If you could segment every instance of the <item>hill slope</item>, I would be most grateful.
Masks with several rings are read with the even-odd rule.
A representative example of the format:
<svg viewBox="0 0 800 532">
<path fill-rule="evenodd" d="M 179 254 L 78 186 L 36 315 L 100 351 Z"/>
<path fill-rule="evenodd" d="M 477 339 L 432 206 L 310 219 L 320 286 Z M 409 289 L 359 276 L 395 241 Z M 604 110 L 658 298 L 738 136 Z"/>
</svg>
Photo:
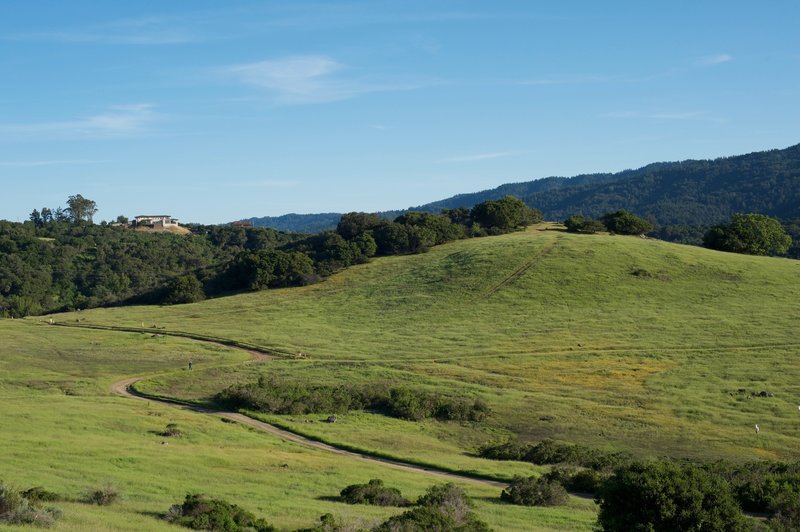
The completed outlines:
<svg viewBox="0 0 800 532">
<path fill-rule="evenodd" d="M 388 378 L 437 389 L 467 391 L 486 398 L 495 410 L 491 426 L 534 439 L 548 436 L 595 445 L 629 449 L 644 454 L 717 457 L 796 456 L 800 441 L 795 399 L 800 393 L 796 325 L 800 319 L 800 268 L 796 261 L 735 255 L 632 237 L 572 235 L 542 227 L 522 233 L 450 243 L 422 255 L 383 258 L 338 274 L 318 285 L 248 294 L 166 309 L 138 308 L 92 310 L 81 313 L 80 318 L 92 323 L 137 326 L 143 321 L 171 329 L 213 334 L 310 354 L 311 362 L 276 364 L 270 370 L 341 382 Z M 235 377 L 215 375 L 213 380 L 192 385 L 207 394 Z M 456 438 L 468 449 L 482 438 L 457 432 L 444 437 Z M 746 394 L 768 389 L 775 397 L 748 401 Z M 748 438 L 756 421 L 770 437 Z M 180 390 L 180 382 L 171 382 L 171 390 Z M 314 431 L 338 430 L 314 425 Z"/>
</svg>

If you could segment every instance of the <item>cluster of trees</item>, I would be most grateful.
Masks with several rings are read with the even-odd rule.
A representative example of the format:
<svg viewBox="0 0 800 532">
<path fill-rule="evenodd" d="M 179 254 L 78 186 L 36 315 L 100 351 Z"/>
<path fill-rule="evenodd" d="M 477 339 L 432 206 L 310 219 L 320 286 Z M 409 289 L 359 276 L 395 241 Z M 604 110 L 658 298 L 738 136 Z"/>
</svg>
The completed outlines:
<svg viewBox="0 0 800 532">
<path fill-rule="evenodd" d="M 179 303 L 199 300 L 208 295 L 225 291 L 224 274 L 228 265 L 243 253 L 274 249 L 299 237 L 276 232 L 272 229 L 193 226 L 193 235 L 185 236 L 166 233 L 144 233 L 104 224 L 92 224 L 87 221 L 60 221 L 53 219 L 38 225 L 32 222 L 22 224 L 0 221 L 0 316 L 18 317 L 44 313 L 134 302 L 143 303 Z"/>
<path fill-rule="evenodd" d="M 563 222 L 568 232 L 593 234 L 602 231 L 608 231 L 615 234 L 632 235 L 641 235 L 649 232 L 653 230 L 653 224 L 646 220 L 623 209 L 613 212 L 607 213 L 597 220 L 584 218 L 581 214 L 572 215 Z"/>
<path fill-rule="evenodd" d="M 263 376 L 256 383 L 232 385 L 216 395 L 215 401 L 233 408 L 243 408 L 277 414 L 319 414 L 345 413 L 352 410 L 369 410 L 393 417 L 415 421 L 430 418 L 442 420 L 481 421 L 491 412 L 488 406 L 482 399 L 452 396 L 405 387 L 393 386 L 388 383 L 376 383 L 370 386 L 340 385 L 323 385 L 302 381 L 289 381 L 273 376 L 268 378 Z"/>
<path fill-rule="evenodd" d="M 534 444 L 512 442 L 482 447 L 479 451 L 481 457 L 504 460 L 521 460 L 543 465 L 556 465 L 551 471 L 540 477 L 516 478 L 500 496 L 507 502 L 524 505 L 551 505 L 563 503 L 565 490 L 595 494 L 600 509 L 598 524 L 601 530 L 615 531 L 644 530 L 752 530 L 741 512 L 753 512 L 769 516 L 765 530 L 800 530 L 800 464 L 763 461 L 740 464 L 724 461 L 702 464 L 664 460 L 645 462 L 634 461 L 628 454 L 601 451 L 578 445 L 571 445 L 545 440 Z"/>
<path fill-rule="evenodd" d="M 762 214 L 750 213 L 738 213 L 733 215 L 727 224 L 715 225 L 705 234 L 703 242 L 706 247 L 718 250 L 756 255 L 783 255 L 788 251 L 792 243 L 792 239 L 783 228 L 779 220 Z"/>
<path fill-rule="evenodd" d="M 254 290 L 310 284 L 351 265 L 365 262 L 375 256 L 422 252 L 431 246 L 461 238 L 508 232 L 541 220 L 541 214 L 512 196 L 486 202 L 471 209 L 455 209 L 439 214 L 408 212 L 391 221 L 374 214 L 352 213 L 342 216 L 336 230 L 313 235 L 288 234 L 265 228 L 192 225 L 190 236 L 132 231 L 103 222 L 92 224 L 97 207 L 94 201 L 77 194 L 68 198 L 66 208 L 34 210 L 30 221 L 22 224 L 0 221 L 0 316 L 16 317 L 100 306 L 131 303 L 177 304 L 198 301 L 206 297 L 242 290 Z"/>
</svg>

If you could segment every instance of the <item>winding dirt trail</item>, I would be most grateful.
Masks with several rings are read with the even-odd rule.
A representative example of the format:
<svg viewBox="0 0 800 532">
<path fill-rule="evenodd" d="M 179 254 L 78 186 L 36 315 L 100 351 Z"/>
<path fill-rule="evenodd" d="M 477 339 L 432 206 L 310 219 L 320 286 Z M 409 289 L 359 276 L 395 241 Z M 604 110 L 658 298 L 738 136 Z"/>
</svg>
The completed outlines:
<svg viewBox="0 0 800 532">
<path fill-rule="evenodd" d="M 132 385 L 147 377 L 131 377 L 113 383 L 110 388 L 111 392 L 117 395 L 138 400 L 157 402 L 197 413 L 228 419 L 285 440 L 319 450 L 350 458 L 379 464 L 401 470 L 423 474 L 443 480 L 465 482 L 501 489 L 508 487 L 506 483 L 491 480 L 470 477 L 391 459 L 372 456 L 340 448 L 304 437 L 300 435 L 259 420 L 238 413 L 220 410 L 163 398 L 159 398 L 141 394 L 132 389 Z M 261 353 L 229 345 L 224 346 L 230 348 L 248 352 L 254 360 L 261 361 L 272 358 Z"/>
</svg>

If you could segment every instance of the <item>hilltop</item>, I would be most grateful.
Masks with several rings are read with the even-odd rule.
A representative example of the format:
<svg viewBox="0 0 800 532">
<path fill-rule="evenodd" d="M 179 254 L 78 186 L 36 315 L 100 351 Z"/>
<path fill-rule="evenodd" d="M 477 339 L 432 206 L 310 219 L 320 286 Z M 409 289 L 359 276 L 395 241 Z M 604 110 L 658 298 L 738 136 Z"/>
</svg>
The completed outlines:
<svg viewBox="0 0 800 532">
<path fill-rule="evenodd" d="M 303 364 L 303 375 L 357 382 L 382 377 L 443 389 L 465 389 L 487 399 L 494 408 L 493 427 L 527 438 L 551 437 L 653 455 L 736 457 L 795 456 L 800 433 L 795 422 L 798 373 L 792 361 L 800 353 L 794 330 L 800 317 L 800 270 L 796 261 L 729 254 L 635 237 L 568 234 L 546 225 L 523 232 L 445 244 L 421 255 L 387 257 L 340 272 L 319 285 L 238 295 L 170 308 L 135 307 L 85 311 L 79 317 L 88 323 L 138 327 L 143 321 L 166 329 L 215 334 L 289 352 L 305 352 L 311 361 Z M 198 398 L 216 391 L 214 382 L 230 382 L 240 377 L 215 375 L 215 381 L 193 384 L 188 393 Z M 773 436 L 756 441 L 748 438 L 754 420 L 762 420 Z M 743 389 L 747 394 L 768 390 L 774 398 L 752 401 L 736 394 Z M 180 396 L 187 393 L 180 381 L 166 383 L 165 389 Z M 284 368 L 292 376 L 296 364 Z M 474 436 L 455 436 L 474 442 Z"/>
</svg>

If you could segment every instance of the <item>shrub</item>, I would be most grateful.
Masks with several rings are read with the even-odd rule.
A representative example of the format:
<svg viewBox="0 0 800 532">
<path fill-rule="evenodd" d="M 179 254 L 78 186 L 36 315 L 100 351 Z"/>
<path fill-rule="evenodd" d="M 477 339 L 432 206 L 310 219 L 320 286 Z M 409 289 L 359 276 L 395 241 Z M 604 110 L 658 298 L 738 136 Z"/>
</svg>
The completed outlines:
<svg viewBox="0 0 800 532">
<path fill-rule="evenodd" d="M 352 504 L 368 504 L 380 506 L 410 506 L 410 501 L 403 497 L 398 489 L 385 487 L 382 480 L 378 479 L 372 479 L 366 484 L 355 484 L 348 486 L 341 491 L 340 496 L 343 501 Z"/>
<path fill-rule="evenodd" d="M 709 531 L 746 531 L 744 519 L 733 497 L 729 484 L 718 475 L 714 475 L 694 465 L 680 465 L 668 462 L 656 462 L 645 464 L 637 463 L 619 469 L 606 481 L 598 492 L 596 500 L 600 507 L 598 518 L 599 529 L 606 531 L 663 531 L 686 530 Z"/>
<path fill-rule="evenodd" d="M 22 493 L 0 482 L 0 523 L 16 525 L 32 525 L 44 527 L 52 526 L 61 515 L 61 511 L 57 508 L 51 507 L 41 507 L 39 500 L 28 499 L 24 494 L 31 491 L 30 489 Z M 46 493 L 51 494 L 40 488 L 34 488 Z"/>
<path fill-rule="evenodd" d="M 514 460 L 525 461 L 539 465 L 558 464 L 564 464 L 585 467 L 597 470 L 607 470 L 629 461 L 629 455 L 619 452 L 608 452 L 579 445 L 562 444 L 549 439 L 533 444 L 526 444 L 515 442 L 507 442 L 499 444 L 491 444 L 481 447 L 478 452 L 481 457 L 500 460 Z"/>
<path fill-rule="evenodd" d="M 231 532 L 245 531 L 272 532 L 276 529 L 270 525 L 262 518 L 257 518 L 251 513 L 235 505 L 219 499 L 212 499 L 200 494 L 187 494 L 184 503 L 173 505 L 164 517 L 169 522 L 189 528 L 200 530 L 207 530 Z"/>
<path fill-rule="evenodd" d="M 487 532 L 491 529 L 471 511 L 472 506 L 471 502 L 463 490 L 451 483 L 433 486 L 417 501 L 417 508 L 391 518 L 374 529 L 378 532 L 401 532 L 451 531 L 474 532 Z"/>
<path fill-rule="evenodd" d="M 482 421 L 491 411 L 487 403 L 480 399 L 450 396 L 404 387 L 391 387 L 382 383 L 369 386 L 319 385 L 298 381 L 290 381 L 271 377 L 259 379 L 258 383 L 231 386 L 218 394 L 215 398 L 219 402 L 233 408 L 246 408 L 276 414 L 345 413 L 351 410 L 367 409 L 402 419 L 419 420 L 433 417 L 440 420 L 467 421 Z"/>
<path fill-rule="evenodd" d="M 165 430 L 158 434 L 165 437 L 179 437 L 183 435 L 182 431 L 178 427 L 177 423 L 170 423 L 166 425 Z"/>
<path fill-rule="evenodd" d="M 107 484 L 107 485 L 89 492 L 86 497 L 87 502 L 103 506 L 109 505 L 115 502 L 119 497 L 119 491 L 111 484 Z"/>
<path fill-rule="evenodd" d="M 554 506 L 566 503 L 568 499 L 568 494 L 565 488 L 554 479 L 545 476 L 541 477 L 515 477 L 510 484 L 501 494 L 501 500 L 509 502 L 513 504 L 529 506 Z"/>
<path fill-rule="evenodd" d="M 61 498 L 58 494 L 48 491 L 42 487 L 34 487 L 26 490 L 21 493 L 22 496 L 32 503 L 47 502 L 52 502 L 60 500 Z"/>
</svg>

